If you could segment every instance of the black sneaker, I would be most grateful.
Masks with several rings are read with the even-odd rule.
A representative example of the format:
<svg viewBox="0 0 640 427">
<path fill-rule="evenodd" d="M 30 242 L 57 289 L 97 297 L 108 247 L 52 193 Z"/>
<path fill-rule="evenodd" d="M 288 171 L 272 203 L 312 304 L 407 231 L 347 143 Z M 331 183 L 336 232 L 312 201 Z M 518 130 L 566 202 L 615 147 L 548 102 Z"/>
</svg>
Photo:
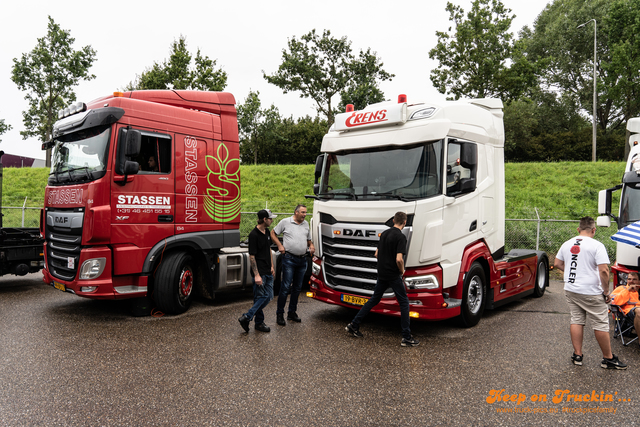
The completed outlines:
<svg viewBox="0 0 640 427">
<path fill-rule="evenodd" d="M 401 342 L 401 346 L 407 346 L 412 347 L 417 346 L 419 345 L 419 341 L 412 337 L 409 339 L 403 338 Z"/>
<path fill-rule="evenodd" d="M 610 359 L 603 358 L 601 362 L 601 367 L 605 369 L 614 369 L 623 370 L 627 369 L 627 365 L 619 360 L 617 356 L 614 354 L 612 358 Z"/>
<path fill-rule="evenodd" d="M 264 323 L 260 323 L 255 325 L 255 329 L 258 331 L 265 332 L 270 332 L 270 328 Z"/>
<path fill-rule="evenodd" d="M 583 355 L 577 355 L 574 353 L 573 352 L 571 359 L 574 365 L 582 366 L 583 364 Z"/>
<path fill-rule="evenodd" d="M 289 320 L 300 323 L 301 322 L 301 318 L 299 318 L 296 312 L 288 312 L 287 320 Z"/>
<path fill-rule="evenodd" d="M 245 332 L 249 332 L 249 328 L 250 320 L 246 315 L 242 315 L 238 320 L 241 326 L 245 331 Z"/>
<path fill-rule="evenodd" d="M 364 335 L 360 332 L 358 327 L 356 327 L 351 323 L 346 326 L 345 330 L 352 334 L 355 337 L 362 338 L 363 336 Z"/>
<path fill-rule="evenodd" d="M 281 326 L 285 326 L 286 324 L 286 320 L 285 322 L 284 315 L 282 314 L 277 314 L 277 324 Z"/>
</svg>

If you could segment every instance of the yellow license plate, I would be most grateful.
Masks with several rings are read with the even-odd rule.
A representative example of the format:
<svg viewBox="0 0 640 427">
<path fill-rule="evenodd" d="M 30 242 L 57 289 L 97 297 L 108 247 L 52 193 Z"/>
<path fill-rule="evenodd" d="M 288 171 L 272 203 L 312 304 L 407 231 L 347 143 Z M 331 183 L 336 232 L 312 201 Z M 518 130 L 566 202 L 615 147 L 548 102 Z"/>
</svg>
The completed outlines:
<svg viewBox="0 0 640 427">
<path fill-rule="evenodd" d="M 366 298 L 358 297 L 344 294 L 340 297 L 343 302 L 361 306 L 365 304 L 368 300 L 368 298 Z"/>
<path fill-rule="evenodd" d="M 66 286 L 64 284 L 54 281 L 53 284 L 55 288 L 64 292 L 66 292 Z"/>
</svg>

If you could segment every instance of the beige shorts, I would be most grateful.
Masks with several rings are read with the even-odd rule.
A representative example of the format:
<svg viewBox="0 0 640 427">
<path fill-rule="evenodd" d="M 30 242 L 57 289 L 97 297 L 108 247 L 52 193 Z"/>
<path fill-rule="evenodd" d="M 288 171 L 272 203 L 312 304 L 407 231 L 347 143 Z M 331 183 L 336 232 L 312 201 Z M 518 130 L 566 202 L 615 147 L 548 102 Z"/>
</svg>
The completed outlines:
<svg viewBox="0 0 640 427">
<path fill-rule="evenodd" d="M 609 332 L 609 326 L 608 307 L 602 295 L 587 295 L 574 293 L 569 291 L 565 291 L 566 299 L 570 309 L 571 317 L 570 323 L 585 326 L 587 317 L 591 321 L 593 329 L 597 331 L 602 331 Z"/>
</svg>

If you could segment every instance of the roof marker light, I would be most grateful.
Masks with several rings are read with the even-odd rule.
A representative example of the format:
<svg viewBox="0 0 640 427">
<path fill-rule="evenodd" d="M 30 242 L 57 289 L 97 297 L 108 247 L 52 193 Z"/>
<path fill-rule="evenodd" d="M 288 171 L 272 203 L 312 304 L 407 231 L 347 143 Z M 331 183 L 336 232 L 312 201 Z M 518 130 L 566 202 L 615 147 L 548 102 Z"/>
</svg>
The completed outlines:
<svg viewBox="0 0 640 427">
<path fill-rule="evenodd" d="M 353 112 L 354 110 L 354 105 L 352 104 L 347 104 L 346 107 L 346 112 Z"/>
<path fill-rule="evenodd" d="M 398 97 L 398 103 L 406 103 L 407 101 L 407 95 L 405 94 L 400 94 Z"/>
<path fill-rule="evenodd" d="M 122 92 L 113 92 L 113 96 L 116 97 L 123 97 L 124 95 L 124 93 Z"/>
</svg>

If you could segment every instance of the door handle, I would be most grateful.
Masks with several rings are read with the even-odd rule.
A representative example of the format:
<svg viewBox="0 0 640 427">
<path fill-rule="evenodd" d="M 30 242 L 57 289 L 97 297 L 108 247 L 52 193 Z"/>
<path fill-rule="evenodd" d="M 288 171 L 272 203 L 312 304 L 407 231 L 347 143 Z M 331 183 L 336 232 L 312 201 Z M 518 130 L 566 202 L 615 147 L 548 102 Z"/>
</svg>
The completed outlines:
<svg viewBox="0 0 640 427">
<path fill-rule="evenodd" d="M 474 220 L 471 224 L 469 230 L 471 232 L 476 230 L 477 228 L 477 220 Z"/>
<path fill-rule="evenodd" d="M 171 215 L 158 215 L 158 222 L 173 222 L 173 216 Z"/>
</svg>

